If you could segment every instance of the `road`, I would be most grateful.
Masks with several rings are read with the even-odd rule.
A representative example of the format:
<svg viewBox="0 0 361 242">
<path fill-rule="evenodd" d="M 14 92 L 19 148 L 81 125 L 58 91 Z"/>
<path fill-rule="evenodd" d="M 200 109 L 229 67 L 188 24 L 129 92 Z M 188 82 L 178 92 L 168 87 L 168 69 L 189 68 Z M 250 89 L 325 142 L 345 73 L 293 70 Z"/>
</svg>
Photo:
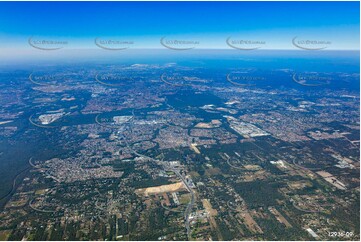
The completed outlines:
<svg viewBox="0 0 361 242">
<path fill-rule="evenodd" d="M 173 171 L 182 181 L 184 185 L 188 191 L 191 195 L 191 199 L 187 206 L 187 207 L 184 214 L 185 224 L 188 240 L 192 240 L 190 224 L 189 217 L 195 202 L 195 196 L 194 192 L 189 185 L 184 177 L 180 174 L 179 170 L 178 170 L 174 168 L 169 165 L 169 162 L 159 160 L 139 153 L 131 148 L 126 138 L 122 135 L 124 141 L 128 149 L 136 155 L 144 158 L 154 162 L 157 164 L 162 166 L 164 171 Z M 132 126 L 135 118 L 134 111 L 131 113 L 133 114 L 133 118 L 132 118 L 130 123 L 129 124 L 131 130 L 132 130 Z"/>
<path fill-rule="evenodd" d="M 190 225 L 189 216 L 192 210 L 192 208 L 195 202 L 195 195 L 193 191 L 188 184 L 185 179 L 179 172 L 179 171 L 175 169 L 171 169 L 177 176 L 181 178 L 182 181 L 191 195 L 191 199 L 185 211 L 185 216 L 184 214 L 185 221 L 185 225 L 186 227 L 188 240 L 192 240 L 191 234 L 191 230 Z"/>
<path fill-rule="evenodd" d="M 32 167 L 28 167 L 22 170 L 17 174 L 13 180 L 13 183 L 10 191 L 1 197 L 0 196 L 0 201 L 6 198 L 15 192 L 17 184 L 17 182 L 16 184 L 18 178 L 24 173 L 30 170 L 31 168 Z"/>
</svg>

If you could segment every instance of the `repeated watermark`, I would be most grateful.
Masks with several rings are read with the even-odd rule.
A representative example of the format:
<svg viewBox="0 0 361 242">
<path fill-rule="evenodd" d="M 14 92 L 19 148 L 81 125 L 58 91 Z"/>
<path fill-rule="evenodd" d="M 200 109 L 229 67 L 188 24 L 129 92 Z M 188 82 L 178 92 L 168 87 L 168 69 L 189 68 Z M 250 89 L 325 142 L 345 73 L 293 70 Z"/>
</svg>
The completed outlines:
<svg viewBox="0 0 361 242">
<path fill-rule="evenodd" d="M 226 40 L 226 44 L 230 47 L 234 49 L 243 50 L 256 50 L 261 48 L 265 46 L 266 44 L 266 42 L 262 40 L 258 40 L 242 39 L 235 39 L 230 36 Z"/>
<path fill-rule="evenodd" d="M 194 75 L 188 75 L 185 73 L 180 73 L 172 72 L 170 73 L 165 73 L 161 74 L 160 79 L 163 82 L 169 85 L 177 87 L 188 86 L 194 86 L 198 84 L 199 85 L 206 83 L 207 83 L 207 80 L 206 80 Z"/>
<path fill-rule="evenodd" d="M 99 73 L 95 75 L 95 81 L 103 85 L 111 87 L 123 87 L 127 84 L 132 81 L 132 78 L 124 74 L 109 73 L 101 74 L 99 74 Z"/>
<path fill-rule="evenodd" d="M 231 72 L 226 75 L 226 80 L 230 83 L 237 86 L 253 86 L 257 85 L 257 83 L 266 81 L 266 78 L 262 76 L 252 75 L 242 72 Z"/>
<path fill-rule="evenodd" d="M 45 74 L 43 75 L 37 74 L 33 72 L 33 73 L 30 74 L 28 78 L 30 82 L 34 83 L 33 84 L 45 86 L 51 85 L 55 85 L 58 80 L 58 78 L 56 75 L 50 74 Z"/>
<path fill-rule="evenodd" d="M 182 86 L 186 86 L 190 84 L 186 84 L 184 76 L 177 74 L 170 74 L 164 73 L 160 76 L 160 80 L 165 83 L 169 85 L 178 87 Z"/>
<path fill-rule="evenodd" d="M 292 40 L 292 44 L 296 47 L 303 50 L 321 50 L 325 49 L 332 44 L 331 41 L 325 40 L 306 39 L 301 39 L 296 36 Z"/>
<path fill-rule="evenodd" d="M 70 85 L 70 83 L 75 81 L 78 80 L 84 76 L 80 74 L 66 72 L 66 73 L 61 72 L 57 73 L 54 73 L 54 71 L 49 72 L 43 71 L 33 71 L 28 77 L 28 79 L 31 83 L 42 86 L 57 86 L 66 85 L 66 84 Z"/>
<path fill-rule="evenodd" d="M 190 50 L 196 48 L 196 46 L 199 46 L 200 42 L 196 40 L 192 40 L 176 39 L 169 39 L 165 36 L 160 39 L 160 44 L 166 48 L 173 50 Z"/>
<path fill-rule="evenodd" d="M 28 40 L 28 44 L 32 47 L 39 50 L 50 51 L 59 50 L 63 48 L 68 45 L 68 41 L 64 40 L 55 39 L 47 38 L 40 38 L 30 37 Z"/>
<path fill-rule="evenodd" d="M 134 41 L 127 40 L 113 39 L 106 39 L 98 37 L 94 39 L 94 41 L 95 45 L 100 48 L 105 50 L 109 50 L 116 51 L 129 49 L 130 47 L 134 45 Z"/>
<path fill-rule="evenodd" d="M 299 74 L 295 73 L 292 77 L 292 80 L 298 84 L 304 86 L 313 87 L 324 86 L 330 84 L 331 78 L 329 77 L 320 76 L 315 74 L 307 73 Z"/>
<path fill-rule="evenodd" d="M 48 37 L 32 37 L 34 36 L 28 38 L 28 44 L 35 49 L 51 51 L 63 49 L 64 47 L 69 45 L 69 41 L 61 39 Z M 99 48 L 106 50 L 119 51 L 131 48 L 135 45 L 135 41 L 119 38 L 96 37 L 94 40 L 94 44 Z M 239 50 L 255 50 L 263 48 L 267 45 L 265 40 L 245 38 L 240 38 L 229 36 L 225 42 L 231 48 Z M 192 39 L 170 38 L 163 36 L 160 40 L 160 44 L 167 49 L 176 50 L 190 50 L 199 47 L 201 41 Z M 326 40 L 310 38 L 302 38 L 295 36 L 292 40 L 292 45 L 297 48 L 304 50 L 322 50 L 328 48 L 332 43 L 330 40 Z"/>
<path fill-rule="evenodd" d="M 104 127 L 111 128 L 115 128 L 117 129 L 126 127 L 123 125 L 130 124 L 134 119 L 134 115 L 112 115 L 105 113 L 100 113 L 102 114 L 97 114 L 95 117 L 95 122 L 100 125 Z"/>
<path fill-rule="evenodd" d="M 55 113 L 51 113 L 37 114 L 32 114 L 28 119 L 30 123 L 34 126 L 41 128 L 57 128 L 61 127 L 59 124 L 59 120 L 63 118 L 63 117 L 67 115 L 65 112 L 59 112 Z"/>
</svg>

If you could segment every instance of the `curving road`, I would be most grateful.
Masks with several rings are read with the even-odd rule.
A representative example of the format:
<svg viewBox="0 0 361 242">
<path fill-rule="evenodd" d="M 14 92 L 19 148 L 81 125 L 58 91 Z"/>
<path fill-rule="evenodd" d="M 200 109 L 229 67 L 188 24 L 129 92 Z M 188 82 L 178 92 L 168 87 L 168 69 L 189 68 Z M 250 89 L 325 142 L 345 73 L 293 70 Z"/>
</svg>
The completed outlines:
<svg viewBox="0 0 361 242">
<path fill-rule="evenodd" d="M 13 181 L 12 187 L 10 191 L 6 194 L 1 197 L 0 196 L 0 201 L 6 198 L 11 195 L 11 194 L 15 192 L 17 184 L 17 182 L 16 184 L 18 178 L 24 173 L 31 169 L 31 167 L 28 167 L 24 169 L 19 172 L 15 177 Z"/>
</svg>

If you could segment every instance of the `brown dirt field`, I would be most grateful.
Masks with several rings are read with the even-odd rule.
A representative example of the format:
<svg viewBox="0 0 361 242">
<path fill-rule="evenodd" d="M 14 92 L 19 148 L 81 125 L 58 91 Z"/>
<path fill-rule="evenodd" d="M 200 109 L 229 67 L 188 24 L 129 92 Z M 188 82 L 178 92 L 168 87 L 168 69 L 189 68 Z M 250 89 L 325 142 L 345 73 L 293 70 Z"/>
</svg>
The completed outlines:
<svg viewBox="0 0 361 242">
<path fill-rule="evenodd" d="M 246 227 L 253 233 L 259 234 L 263 234 L 263 232 L 262 230 L 256 222 L 249 213 L 245 212 L 241 213 L 239 213 L 239 217 L 244 220 Z"/>
<path fill-rule="evenodd" d="M 146 196 L 153 194 L 157 194 L 167 192 L 174 192 L 185 189 L 183 182 L 179 182 L 175 183 L 166 185 L 152 187 L 137 189 L 135 192 L 138 194 L 142 194 Z"/>
<path fill-rule="evenodd" d="M 217 210 L 212 208 L 212 206 L 209 200 L 210 199 L 203 199 L 202 202 L 203 206 L 210 215 L 211 216 L 217 216 L 218 214 Z"/>
</svg>

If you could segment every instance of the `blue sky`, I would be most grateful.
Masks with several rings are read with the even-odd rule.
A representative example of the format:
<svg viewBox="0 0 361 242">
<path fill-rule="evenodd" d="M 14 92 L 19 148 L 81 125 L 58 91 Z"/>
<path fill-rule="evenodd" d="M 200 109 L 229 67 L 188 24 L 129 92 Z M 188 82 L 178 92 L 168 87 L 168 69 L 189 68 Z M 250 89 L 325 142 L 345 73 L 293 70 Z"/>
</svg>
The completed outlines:
<svg viewBox="0 0 361 242">
<path fill-rule="evenodd" d="M 353 2 L 0 2 L 0 50 L 29 48 L 28 41 L 29 37 L 54 39 L 63 40 L 68 42 L 67 48 L 97 48 L 94 44 L 94 38 L 99 37 L 119 39 L 130 41 L 134 41 L 134 48 L 163 48 L 158 41 L 162 37 L 175 38 L 200 41 L 199 48 L 214 48 L 225 49 L 229 48 L 224 41 L 230 36 L 241 39 L 264 41 L 263 49 L 295 49 L 291 42 L 294 37 L 316 40 L 326 40 L 332 43 L 327 49 L 344 50 L 359 49 L 359 2 Z"/>
</svg>

